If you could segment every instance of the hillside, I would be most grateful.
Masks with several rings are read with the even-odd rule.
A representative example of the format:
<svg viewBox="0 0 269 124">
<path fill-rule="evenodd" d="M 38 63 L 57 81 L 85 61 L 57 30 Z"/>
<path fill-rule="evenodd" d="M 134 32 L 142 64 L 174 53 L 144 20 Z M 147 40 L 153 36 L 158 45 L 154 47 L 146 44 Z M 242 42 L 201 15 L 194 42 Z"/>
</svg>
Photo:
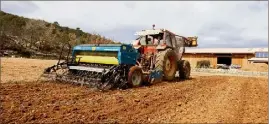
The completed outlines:
<svg viewBox="0 0 269 124">
<path fill-rule="evenodd" d="M 26 57 L 45 56 L 52 56 L 56 57 L 60 52 L 63 45 L 69 43 L 73 46 L 78 44 L 95 43 L 99 44 L 106 43 L 117 43 L 109 39 L 104 37 L 98 34 L 92 34 L 84 32 L 78 28 L 74 29 L 67 27 L 61 26 L 56 20 L 53 24 L 42 20 L 31 19 L 15 15 L 0 11 L 0 55 L 10 52 L 10 53 Z"/>
</svg>

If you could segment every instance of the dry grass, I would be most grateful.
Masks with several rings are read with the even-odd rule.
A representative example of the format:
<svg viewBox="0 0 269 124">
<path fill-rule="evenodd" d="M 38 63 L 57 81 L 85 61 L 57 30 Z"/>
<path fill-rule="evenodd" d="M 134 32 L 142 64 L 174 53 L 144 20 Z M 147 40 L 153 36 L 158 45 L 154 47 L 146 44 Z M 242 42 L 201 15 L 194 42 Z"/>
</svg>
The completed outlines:
<svg viewBox="0 0 269 124">
<path fill-rule="evenodd" d="M 38 78 L 42 73 L 45 68 L 53 65 L 57 63 L 57 60 L 43 60 L 33 59 L 15 58 L 1 58 L 1 83 L 11 82 L 22 81 L 30 81 L 37 80 Z"/>
<path fill-rule="evenodd" d="M 57 63 L 57 60 L 45 60 L 35 59 L 15 58 L 1 58 L 1 83 L 12 82 L 29 81 L 33 81 L 38 79 L 38 78 L 42 73 L 45 68 L 53 65 Z M 242 69 L 242 70 L 251 71 L 262 71 L 267 72 L 268 70 L 268 65 L 266 64 L 251 64 L 251 65 Z"/>
<path fill-rule="evenodd" d="M 252 63 L 254 64 L 249 64 L 249 65 L 242 68 L 242 70 L 249 71 L 253 71 L 264 72 L 268 72 L 268 64 L 262 63 Z"/>
</svg>

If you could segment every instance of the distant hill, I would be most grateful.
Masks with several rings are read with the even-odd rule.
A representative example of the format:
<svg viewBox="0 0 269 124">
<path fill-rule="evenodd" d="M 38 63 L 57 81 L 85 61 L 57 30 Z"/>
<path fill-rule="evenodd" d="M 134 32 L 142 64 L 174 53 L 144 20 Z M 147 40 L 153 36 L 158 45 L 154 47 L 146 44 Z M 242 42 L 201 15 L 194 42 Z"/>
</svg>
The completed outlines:
<svg viewBox="0 0 269 124">
<path fill-rule="evenodd" d="M 59 22 L 49 23 L 43 20 L 31 19 L 20 16 L 15 15 L 0 11 L 0 55 L 7 54 L 8 51 L 12 51 L 10 53 L 27 57 L 31 57 L 39 55 L 45 55 L 56 56 L 60 53 L 61 49 L 64 44 L 69 43 L 73 46 L 79 44 L 88 44 L 93 43 L 98 44 L 111 43 L 109 44 L 120 43 L 104 37 L 98 34 L 92 34 L 84 32 L 78 28 L 74 29 L 67 27 L 60 26 Z"/>
</svg>

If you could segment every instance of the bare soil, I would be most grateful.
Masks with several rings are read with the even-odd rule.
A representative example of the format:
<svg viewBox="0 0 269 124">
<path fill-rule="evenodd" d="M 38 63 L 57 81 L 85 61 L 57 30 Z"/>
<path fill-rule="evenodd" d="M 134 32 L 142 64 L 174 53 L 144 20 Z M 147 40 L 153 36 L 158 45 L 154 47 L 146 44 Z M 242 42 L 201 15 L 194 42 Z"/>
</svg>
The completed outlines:
<svg viewBox="0 0 269 124">
<path fill-rule="evenodd" d="M 189 80 L 174 82 L 165 82 L 154 85 L 124 90 L 117 90 L 105 92 L 95 91 L 84 86 L 78 86 L 53 82 L 37 82 L 34 80 L 26 82 L 24 81 L 18 81 L 14 83 L 1 83 L 0 96 L 0 123 L 24 123 L 28 122 L 33 123 L 98 123 L 106 122 L 115 123 L 208 123 L 267 123 L 268 117 L 268 89 L 267 77 L 247 77 L 225 76 L 201 76 L 195 75 Z M 6 75 L 4 70 L 2 75 Z"/>
</svg>

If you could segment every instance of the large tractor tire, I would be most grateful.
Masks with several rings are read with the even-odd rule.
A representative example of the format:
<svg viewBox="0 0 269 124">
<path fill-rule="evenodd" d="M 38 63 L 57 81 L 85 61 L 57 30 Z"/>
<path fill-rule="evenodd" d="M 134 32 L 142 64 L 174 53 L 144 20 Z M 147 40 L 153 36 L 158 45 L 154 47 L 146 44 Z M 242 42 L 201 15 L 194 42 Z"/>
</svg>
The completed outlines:
<svg viewBox="0 0 269 124">
<path fill-rule="evenodd" d="M 180 79 L 189 79 L 190 75 L 191 69 L 189 61 L 184 60 L 180 60 L 178 64 L 179 68 L 179 75 Z"/>
<path fill-rule="evenodd" d="M 141 86 L 143 80 L 143 76 L 142 69 L 137 66 L 132 66 L 129 71 L 128 76 L 128 85 L 131 87 L 137 87 Z"/>
<path fill-rule="evenodd" d="M 156 59 L 156 61 L 155 68 L 159 70 L 163 71 L 164 80 L 171 81 L 175 78 L 175 75 L 178 67 L 177 66 L 177 60 L 176 56 L 177 57 L 175 52 L 171 49 L 168 49 L 164 51 L 161 51 L 157 54 Z"/>
</svg>

